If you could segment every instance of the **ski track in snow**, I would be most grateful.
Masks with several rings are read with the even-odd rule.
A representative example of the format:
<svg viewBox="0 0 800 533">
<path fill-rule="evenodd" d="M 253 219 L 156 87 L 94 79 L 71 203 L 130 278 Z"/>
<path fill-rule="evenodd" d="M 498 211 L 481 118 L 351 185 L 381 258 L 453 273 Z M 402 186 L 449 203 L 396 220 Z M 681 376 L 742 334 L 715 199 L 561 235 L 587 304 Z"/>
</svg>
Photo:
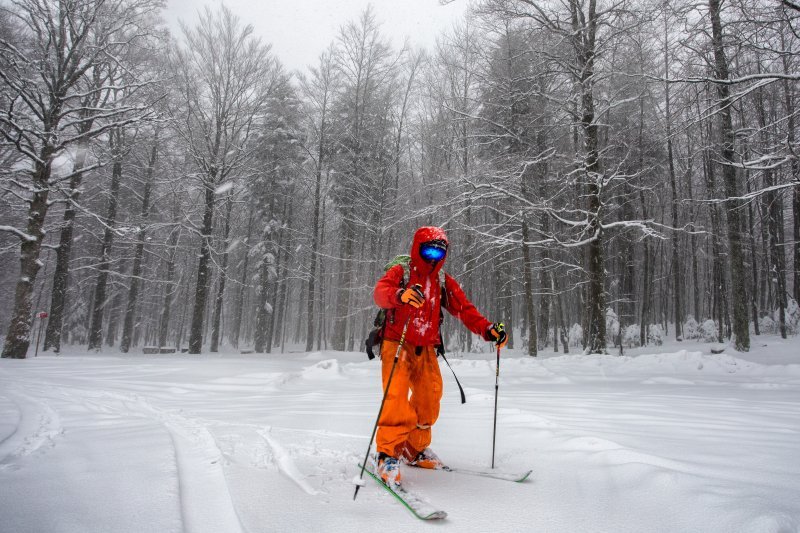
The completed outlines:
<svg viewBox="0 0 800 533">
<path fill-rule="evenodd" d="M 266 441 L 272 450 L 279 469 L 309 495 L 315 496 L 320 493 L 311 487 L 297 467 L 288 452 L 270 434 L 270 429 L 258 431 L 259 435 Z"/>
<path fill-rule="evenodd" d="M 56 440 L 63 432 L 59 417 L 47 402 L 15 390 L 6 385 L 2 395 L 12 403 L 16 405 L 19 417 L 13 432 L 3 439 L 0 443 L 0 468 L 13 468 L 20 459 L 32 454 L 44 446 L 55 445 Z"/>
<path fill-rule="evenodd" d="M 182 517 L 185 531 L 190 533 L 243 532 L 242 526 L 231 498 L 222 465 L 222 455 L 213 436 L 203 423 L 155 407 L 143 397 L 104 390 L 97 391 L 38 382 L 25 384 L 29 389 L 43 388 L 51 393 L 56 392 L 66 399 L 80 403 L 96 412 L 146 418 L 159 423 L 168 431 L 175 450 L 175 459 L 178 469 Z M 18 395 L 28 399 L 27 405 L 40 405 L 44 414 L 38 418 L 42 421 L 32 437 L 25 438 L 25 445 L 10 457 L 30 454 L 55 435 L 63 431 L 57 423 L 58 417 L 46 403 L 29 396 Z"/>
<path fill-rule="evenodd" d="M 63 398 L 80 403 L 96 412 L 146 418 L 161 424 L 168 431 L 174 447 L 179 476 L 180 499 L 185 530 L 191 533 L 214 532 L 235 532 L 244 530 L 230 495 L 223 467 L 224 459 L 235 455 L 223 453 L 211 428 L 237 429 L 234 437 L 228 434 L 225 438 L 240 450 L 254 442 L 246 436 L 245 432 L 256 432 L 259 440 L 267 445 L 269 452 L 253 450 L 249 453 L 249 464 L 263 467 L 267 461 L 311 497 L 325 493 L 314 489 L 292 459 L 292 454 L 271 434 L 274 428 L 251 424 L 232 423 L 186 416 L 158 408 L 139 394 L 126 394 L 104 390 L 92 390 L 40 382 L 30 382 L 23 385 L 51 394 L 55 391 Z M 14 402 L 27 410 L 16 432 L 0 443 L 0 454 L 18 440 L 23 440 L 25 445 L 0 463 L 0 468 L 13 458 L 28 455 L 63 431 L 58 422 L 58 417 L 46 402 L 21 394 L 14 394 L 22 400 Z M 214 381 L 218 384 L 193 387 L 197 391 L 220 390 L 219 384 L 246 386 L 253 384 L 263 385 L 264 378 L 284 385 L 296 381 L 301 373 L 271 373 L 267 375 L 247 378 L 222 378 Z M 314 377 L 319 369 L 338 368 L 338 364 L 324 361 L 302 373 Z M 310 434 L 355 438 L 362 439 L 362 435 L 339 434 L 325 431 L 309 430 Z M 137 383 L 137 387 L 155 391 L 155 387 L 142 387 L 143 383 Z M 41 422 L 34 427 L 30 421 L 35 417 Z"/>
</svg>

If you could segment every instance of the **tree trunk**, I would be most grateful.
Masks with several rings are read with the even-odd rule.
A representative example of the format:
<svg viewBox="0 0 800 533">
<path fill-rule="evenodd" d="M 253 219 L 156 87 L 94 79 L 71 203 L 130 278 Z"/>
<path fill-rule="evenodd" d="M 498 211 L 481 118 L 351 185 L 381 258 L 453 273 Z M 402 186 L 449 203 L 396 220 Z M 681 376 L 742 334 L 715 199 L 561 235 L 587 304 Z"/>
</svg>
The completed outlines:
<svg viewBox="0 0 800 533">
<path fill-rule="evenodd" d="M 620 283 L 621 303 L 619 308 L 620 347 L 624 330 L 628 325 L 636 324 L 637 320 L 635 309 L 636 256 L 635 251 L 635 241 L 629 229 L 620 235 L 622 250 L 620 261 L 621 279 Z M 624 194 L 629 200 L 625 202 L 622 207 L 623 216 L 625 220 L 635 220 L 636 216 L 634 210 L 634 192 L 627 180 L 623 185 Z"/>
<path fill-rule="evenodd" d="M 334 329 L 332 336 L 332 349 L 343 351 L 346 347 L 346 338 L 348 321 L 348 317 L 350 310 L 350 294 L 352 274 L 352 265 L 350 260 L 353 254 L 353 230 L 352 225 L 345 217 L 342 221 L 342 233 L 341 258 L 339 262 L 339 278 L 337 298 L 336 312 L 333 325 Z"/>
<path fill-rule="evenodd" d="M 701 305 L 701 293 L 699 279 L 698 254 L 696 229 L 697 223 L 697 215 L 695 210 L 695 206 L 692 180 L 694 175 L 693 158 L 688 158 L 686 171 L 685 175 L 686 179 L 686 186 L 689 202 L 689 219 L 692 226 L 692 231 L 690 235 L 690 253 L 692 260 L 692 280 L 693 316 L 696 321 L 700 322 L 702 318 Z M 687 153 L 693 153 L 692 137 L 687 129 Z"/>
<path fill-rule="evenodd" d="M 474 298 L 472 281 L 474 276 L 473 270 L 475 269 L 476 256 L 473 238 L 471 232 L 466 232 L 465 244 L 464 265 L 463 278 L 461 281 L 466 294 L 470 297 Z M 467 353 L 471 352 L 473 337 L 472 333 L 465 328 L 461 328 L 465 335 L 464 344 L 464 348 Z M 468 204 L 465 216 L 467 227 L 471 227 L 472 221 L 472 209 Z M 465 170 L 467 159 L 465 154 L 464 159 Z"/>
<path fill-rule="evenodd" d="M 796 302 L 800 303 L 800 185 L 793 188 L 793 221 L 794 251 L 794 298 Z M 793 174 L 795 180 L 800 180 L 800 168 Z"/>
<path fill-rule="evenodd" d="M 323 340 L 324 338 L 325 348 L 327 348 L 327 340 L 328 314 L 319 312 L 319 321 L 316 336 L 316 345 L 319 350 L 323 350 Z M 319 294 L 317 301 L 318 311 L 320 311 L 325 307 L 327 283 L 326 282 L 326 262 L 319 262 L 320 273 L 319 277 L 320 281 Z M 320 240 L 319 245 L 320 250 L 324 250 L 325 241 L 326 217 L 326 204 L 323 200 L 322 204 L 321 221 L 319 235 Z M 328 181 L 326 176 L 326 182 Z"/>
<path fill-rule="evenodd" d="M 16 285 L 14 306 L 2 354 L 2 358 L 25 358 L 29 347 L 32 322 L 32 293 L 37 274 L 41 266 L 39 259 L 42 244 L 45 237 L 43 226 L 48 207 L 49 185 L 52 153 L 48 146 L 40 153 L 40 159 L 44 164 L 36 163 L 32 180 L 35 188 L 29 201 L 26 236 L 21 239 L 20 252 L 20 276 Z"/>
<path fill-rule="evenodd" d="M 712 317 L 717 320 L 718 330 L 718 342 L 723 342 L 724 335 L 723 328 L 725 322 L 724 318 L 727 314 L 726 306 L 723 296 L 725 289 L 725 282 L 723 268 L 723 254 L 720 234 L 721 230 L 717 203 L 710 203 L 709 208 L 712 230 L 712 247 L 713 311 Z M 706 165 L 707 185 L 709 198 L 714 198 L 716 194 L 715 174 L 711 154 L 706 153 Z"/>
<path fill-rule="evenodd" d="M 556 323 L 560 325 L 560 330 L 556 331 L 554 328 L 554 350 L 558 352 L 557 348 L 559 337 L 560 337 L 563 348 L 563 353 L 565 354 L 569 353 L 569 346 L 567 330 L 567 323 L 564 308 L 563 298 L 559 290 L 559 285 L 557 281 L 557 276 L 550 276 L 551 285 L 551 289 L 554 296 L 555 306 Z"/>
<path fill-rule="evenodd" d="M 104 339 L 107 346 L 112 347 L 115 345 L 117 338 L 117 334 L 119 330 L 118 325 L 119 313 L 122 306 L 122 292 L 121 287 L 112 287 L 113 295 L 110 299 L 112 304 L 108 307 L 107 318 L 107 332 Z M 125 270 L 119 272 L 120 278 L 124 278 Z M 122 264 L 121 268 L 126 268 Z"/>
<path fill-rule="evenodd" d="M 173 296 L 177 290 L 177 286 L 172 286 L 172 281 L 175 269 L 175 261 L 177 253 L 177 245 L 179 234 L 178 228 L 173 228 L 170 238 L 169 245 L 171 251 L 166 273 L 164 298 L 160 320 L 158 343 L 159 347 L 165 346 L 167 341 Z M 175 347 L 180 349 L 180 344 Z"/>
<path fill-rule="evenodd" d="M 775 303 L 778 308 L 778 326 L 782 338 L 786 339 L 786 316 L 785 312 L 787 304 L 786 298 L 787 290 L 786 285 L 785 260 L 782 225 L 784 220 L 783 203 L 781 196 L 769 188 L 778 184 L 772 169 L 765 169 L 763 173 L 764 179 L 764 186 L 768 189 L 764 196 L 767 215 L 767 227 L 769 247 L 769 276 L 775 285 Z M 755 101 L 761 140 L 764 146 L 769 146 L 769 139 L 767 131 L 767 120 L 762 90 L 757 90 Z M 751 230 L 750 235 L 751 243 L 754 239 Z M 748 208 L 752 210 L 749 203 Z"/>
<path fill-rule="evenodd" d="M 643 251 L 643 267 L 642 296 L 640 312 L 640 346 L 646 346 L 648 338 L 647 334 L 651 319 L 651 276 L 650 243 L 648 239 L 642 239 Z M 639 192 L 640 201 L 642 209 L 642 220 L 648 220 L 648 214 L 646 200 L 643 190 L 640 187 Z"/>
<path fill-rule="evenodd" d="M 143 193 L 140 226 L 137 235 L 137 240 L 127 301 L 122 335 L 120 343 L 120 351 L 125 353 L 129 351 L 132 339 L 135 314 L 138 298 L 139 284 L 146 234 L 145 225 L 149 216 L 151 195 L 158 145 L 157 135 L 151 151 L 147 167 Z"/>
<path fill-rule="evenodd" d="M 223 238 L 223 255 L 219 279 L 218 290 L 215 302 L 212 324 L 212 334 L 211 339 L 210 352 L 218 352 L 221 328 L 220 328 L 226 281 L 229 252 L 228 252 L 230 228 L 230 220 L 233 203 L 233 196 L 231 191 L 228 196 L 224 231 Z"/>
<path fill-rule="evenodd" d="M 205 208 L 201 233 L 201 245 L 197 270 L 194 305 L 190 329 L 189 344 L 189 354 L 198 354 L 202 352 L 204 322 L 209 286 L 211 251 L 211 240 L 213 229 L 214 195 L 215 176 L 211 175 L 204 183 Z"/>
<path fill-rule="evenodd" d="M 605 267 L 603 251 L 604 241 L 602 228 L 600 222 L 602 201 L 600 197 L 601 189 L 598 181 L 603 179 L 601 174 L 598 147 L 598 127 L 595 121 L 592 88 L 584 85 L 582 126 L 584 131 L 586 176 L 588 183 L 587 189 L 589 218 L 587 232 L 592 238 L 587 246 L 586 257 L 588 269 L 587 303 L 588 315 L 588 330 L 587 349 L 589 353 L 606 353 L 605 282 Z"/>
<path fill-rule="evenodd" d="M 239 348 L 239 343 L 243 313 L 244 295 L 245 288 L 247 287 L 250 252 L 250 243 L 252 236 L 253 210 L 251 205 L 248 217 L 247 236 L 245 243 L 246 248 L 242 266 L 240 279 L 236 299 L 230 339 L 231 345 L 235 348 Z"/>
<path fill-rule="evenodd" d="M 267 300 L 270 284 L 269 268 L 270 264 L 267 259 L 266 254 L 262 254 L 261 263 L 259 269 L 259 278 L 258 293 L 256 315 L 256 326 L 254 340 L 254 349 L 256 353 L 264 353 L 268 345 L 267 333 L 269 316 L 273 312 L 267 310 Z"/>
<path fill-rule="evenodd" d="M 528 325 L 528 355 L 534 357 L 538 356 L 538 336 L 533 294 L 533 281 L 531 249 L 528 243 L 530 239 L 527 219 L 523 219 L 522 226 L 522 234 L 523 240 L 522 247 L 525 299 L 524 303 L 526 312 L 525 315 Z"/>
<path fill-rule="evenodd" d="M 45 335 L 44 350 L 52 349 L 56 353 L 60 352 L 64 312 L 66 308 L 69 273 L 69 264 L 73 240 L 74 222 L 76 211 L 74 203 L 79 197 L 83 174 L 81 170 L 85 167 L 86 150 L 81 148 L 77 152 L 70 181 L 68 196 L 61 227 L 59 245 L 56 251 L 56 266 L 54 271 L 48 322 Z"/>
<path fill-rule="evenodd" d="M 755 335 L 760 335 L 759 317 L 758 308 L 758 296 L 759 284 L 757 262 L 758 264 L 757 249 L 755 238 L 754 219 L 752 203 L 748 203 L 748 213 L 747 215 L 751 262 L 752 279 L 751 304 L 752 319 L 754 324 L 754 331 Z M 745 179 L 748 194 L 750 192 L 749 179 Z"/>
<path fill-rule="evenodd" d="M 307 318 L 306 351 L 311 351 L 313 348 L 314 336 L 314 307 L 316 284 L 318 254 L 319 250 L 319 222 L 321 198 L 322 165 L 323 163 L 324 147 L 325 115 L 323 114 L 316 172 L 316 178 L 313 209 L 314 209 L 311 228 L 312 238 L 310 257 L 311 262 L 308 286 L 307 303 Z"/>
<path fill-rule="evenodd" d="M 791 161 L 790 165 L 791 171 L 790 179 L 796 184 L 792 189 L 792 198 L 793 254 L 793 294 L 795 302 L 800 303 L 800 184 L 800 161 L 795 157 Z M 784 90 L 785 114 L 787 121 L 787 136 L 786 143 L 792 150 L 796 150 L 795 137 L 795 112 L 794 108 L 795 94 L 795 82 L 784 78 L 783 85 Z M 794 71 L 790 66 L 790 54 L 781 54 L 783 73 L 789 75 Z M 785 37 L 789 28 L 784 21 L 783 30 L 780 34 L 782 49 L 788 49 Z"/>
<path fill-rule="evenodd" d="M 681 273 L 679 258 L 678 206 L 677 182 L 675 169 L 672 136 L 672 120 L 670 94 L 671 84 L 668 80 L 664 82 L 665 95 L 665 113 L 668 165 L 671 193 L 671 212 L 672 236 L 671 240 L 672 248 L 671 266 L 672 274 L 674 318 L 675 324 L 675 337 L 678 342 L 683 340 L 682 332 Z M 667 14 L 666 9 L 664 15 L 664 58 L 665 78 L 669 78 L 670 57 L 669 50 Z"/>
<path fill-rule="evenodd" d="M 735 336 L 735 348 L 739 351 L 749 351 L 750 343 L 747 304 L 747 295 L 744 272 L 744 260 L 741 242 L 741 227 L 740 214 L 741 200 L 735 199 L 740 196 L 739 187 L 734 157 L 735 134 L 731 118 L 731 108 L 733 104 L 730 94 L 730 86 L 726 83 L 716 83 L 718 97 L 720 130 L 722 141 L 723 178 L 727 203 L 726 210 L 728 226 L 729 258 L 731 281 L 731 295 L 733 299 L 733 332 Z M 729 70 L 724 48 L 720 10 L 721 0 L 709 0 L 709 12 L 712 28 L 712 39 L 717 79 L 727 81 L 729 77 Z"/>
<path fill-rule="evenodd" d="M 107 300 L 107 286 L 114 234 L 119 196 L 120 183 L 122 174 L 122 138 L 123 132 L 119 129 L 115 129 L 110 136 L 110 144 L 114 158 L 107 211 L 105 223 L 104 236 L 100 255 L 99 272 L 95 287 L 93 298 L 93 306 L 89 331 L 88 350 L 100 350 L 102 343 L 102 322 Z"/>
</svg>

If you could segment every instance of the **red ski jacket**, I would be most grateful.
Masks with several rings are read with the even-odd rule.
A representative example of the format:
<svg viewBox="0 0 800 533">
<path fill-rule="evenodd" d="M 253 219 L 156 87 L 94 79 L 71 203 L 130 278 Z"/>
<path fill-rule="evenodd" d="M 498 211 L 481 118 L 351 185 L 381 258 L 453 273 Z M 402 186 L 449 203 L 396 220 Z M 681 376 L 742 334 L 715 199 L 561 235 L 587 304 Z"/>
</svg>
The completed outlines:
<svg viewBox="0 0 800 533">
<path fill-rule="evenodd" d="M 428 241 L 440 239 L 447 242 L 446 234 L 440 227 L 420 227 L 415 234 L 410 252 L 410 279 L 406 281 L 406 288 L 419 283 L 425 296 L 424 304 L 418 309 L 401 303 L 399 298 L 404 272 L 402 265 L 395 265 L 378 281 L 374 289 L 374 301 L 379 307 L 391 310 L 387 315 L 384 339 L 399 341 L 406 319 L 411 315 L 411 319 L 406 336 L 406 342 L 414 346 L 437 345 L 441 343 L 440 332 L 440 313 L 441 287 L 439 283 L 439 273 L 446 258 L 432 265 L 421 258 L 419 251 L 420 245 Z M 445 272 L 445 284 L 446 295 L 444 308 L 452 315 L 460 319 L 469 330 L 485 339 L 487 329 L 493 324 L 483 316 L 469 300 L 456 280 Z"/>
</svg>

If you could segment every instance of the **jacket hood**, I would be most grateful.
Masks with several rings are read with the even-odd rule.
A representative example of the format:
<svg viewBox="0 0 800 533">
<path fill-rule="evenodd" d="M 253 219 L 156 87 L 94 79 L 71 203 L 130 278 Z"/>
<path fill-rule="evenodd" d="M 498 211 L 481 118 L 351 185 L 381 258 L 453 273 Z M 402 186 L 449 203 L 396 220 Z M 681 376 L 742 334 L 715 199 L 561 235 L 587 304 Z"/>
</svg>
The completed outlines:
<svg viewBox="0 0 800 533">
<path fill-rule="evenodd" d="M 425 275 L 438 274 L 447 258 L 447 256 L 433 265 L 425 261 L 420 255 L 419 250 L 421 244 L 433 240 L 442 240 L 449 244 L 446 234 L 442 228 L 431 226 L 425 226 L 418 229 L 415 233 L 410 251 L 411 263 L 412 269 L 416 270 Z"/>
</svg>

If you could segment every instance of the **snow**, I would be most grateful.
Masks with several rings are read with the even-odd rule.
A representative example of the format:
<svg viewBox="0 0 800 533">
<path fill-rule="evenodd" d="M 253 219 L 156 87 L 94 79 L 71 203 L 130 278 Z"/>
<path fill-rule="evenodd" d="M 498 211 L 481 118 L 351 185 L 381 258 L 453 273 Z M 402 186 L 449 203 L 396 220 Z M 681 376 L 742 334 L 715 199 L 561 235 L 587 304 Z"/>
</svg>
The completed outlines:
<svg viewBox="0 0 800 533">
<path fill-rule="evenodd" d="M 231 181 L 222 184 L 217 187 L 216 188 L 214 192 L 215 195 L 221 195 L 226 193 L 232 189 L 234 185 L 235 184 Z"/>
<path fill-rule="evenodd" d="M 12 226 L 4 225 L 0 225 L 0 232 L 6 232 L 11 233 L 15 235 L 19 238 L 26 241 L 30 242 L 34 242 L 37 240 L 34 236 L 27 234 L 21 230 L 18 229 Z"/>
<path fill-rule="evenodd" d="M 0 513 L 3 531 L 26 532 L 149 531 L 228 532 L 408 530 L 424 527 L 375 483 L 367 480 L 354 503 L 352 495 L 380 401 L 379 365 L 359 353 L 322 352 L 257 355 L 120 355 L 70 351 L 60 356 L 0 360 Z M 777 533 L 800 530 L 800 338 L 754 337 L 752 352 L 711 355 L 709 343 L 665 341 L 663 346 L 626 349 L 625 356 L 545 353 L 535 360 L 512 350 L 501 359 L 495 465 L 504 473 L 534 469 L 530 482 L 518 483 L 404 468 L 404 483 L 449 513 L 440 529 L 459 532 L 512 531 L 674 532 L 709 531 Z M 444 368 L 445 392 L 432 446 L 447 463 L 471 469 L 487 469 L 491 459 L 495 367 L 493 353 L 448 355 L 469 401 L 461 406 L 453 379 Z"/>
</svg>

